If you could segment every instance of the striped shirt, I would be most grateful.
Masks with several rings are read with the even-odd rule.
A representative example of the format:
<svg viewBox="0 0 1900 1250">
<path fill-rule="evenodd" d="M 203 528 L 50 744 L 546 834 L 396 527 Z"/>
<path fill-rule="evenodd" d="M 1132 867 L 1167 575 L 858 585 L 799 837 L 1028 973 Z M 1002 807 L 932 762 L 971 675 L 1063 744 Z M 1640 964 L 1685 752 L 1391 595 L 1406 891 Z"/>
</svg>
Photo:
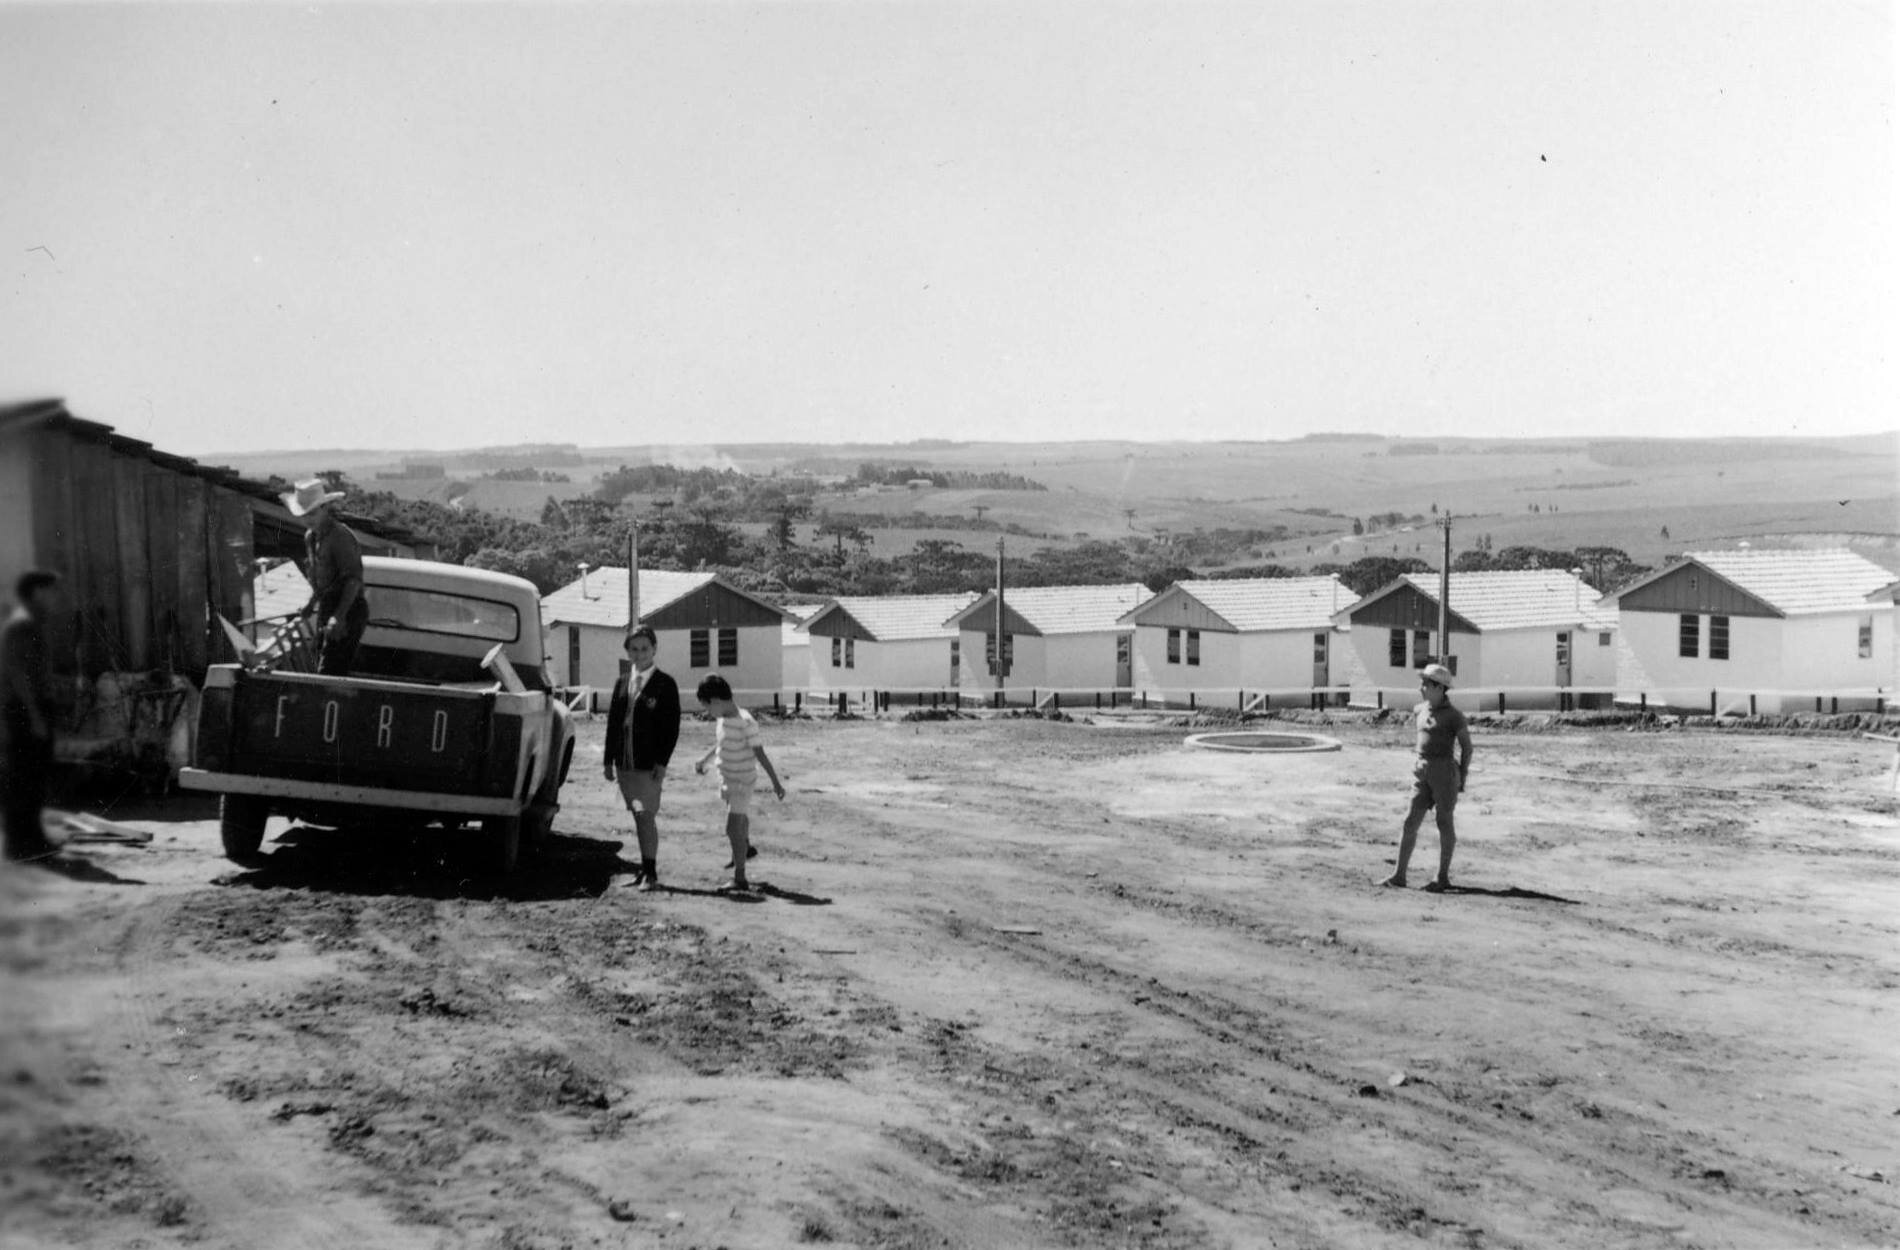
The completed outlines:
<svg viewBox="0 0 1900 1250">
<path fill-rule="evenodd" d="M 754 749 L 760 742 L 759 728 L 754 718 L 743 709 L 738 709 L 735 716 L 718 718 L 715 722 L 715 735 L 717 762 L 722 779 L 727 786 L 751 786 L 756 780 L 758 770 Z"/>
</svg>

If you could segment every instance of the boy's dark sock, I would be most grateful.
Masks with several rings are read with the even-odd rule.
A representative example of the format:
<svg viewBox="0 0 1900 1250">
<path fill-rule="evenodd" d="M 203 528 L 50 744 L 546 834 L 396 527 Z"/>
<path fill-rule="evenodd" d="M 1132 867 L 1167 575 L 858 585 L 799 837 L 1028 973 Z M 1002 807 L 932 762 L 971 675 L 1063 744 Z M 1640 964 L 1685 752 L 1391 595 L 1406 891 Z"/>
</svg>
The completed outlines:
<svg viewBox="0 0 1900 1250">
<path fill-rule="evenodd" d="M 657 862 L 655 858 L 651 858 L 643 857 L 641 861 L 641 870 L 644 875 L 650 878 L 657 878 Z"/>
</svg>

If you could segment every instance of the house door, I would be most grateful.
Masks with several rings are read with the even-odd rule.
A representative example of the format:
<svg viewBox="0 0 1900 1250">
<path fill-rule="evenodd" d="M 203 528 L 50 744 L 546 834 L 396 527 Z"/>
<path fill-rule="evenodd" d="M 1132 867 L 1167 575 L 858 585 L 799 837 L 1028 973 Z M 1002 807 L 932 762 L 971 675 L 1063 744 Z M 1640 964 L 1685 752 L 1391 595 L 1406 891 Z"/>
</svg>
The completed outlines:
<svg viewBox="0 0 1900 1250">
<path fill-rule="evenodd" d="M 567 685 L 575 686 L 580 684 L 580 637 L 578 625 L 569 625 L 567 629 Z"/>
<path fill-rule="evenodd" d="M 1116 687 L 1121 688 L 1132 688 L 1132 633 L 1117 634 L 1116 645 Z"/>
<path fill-rule="evenodd" d="M 1556 670 L 1555 686 L 1566 689 L 1571 683 L 1571 646 L 1572 634 L 1568 631 L 1559 631 L 1556 636 L 1555 666 Z"/>
<path fill-rule="evenodd" d="M 1330 685 L 1329 674 L 1329 633 L 1322 631 L 1313 634 L 1313 667 L 1312 684 L 1316 691 Z"/>
</svg>

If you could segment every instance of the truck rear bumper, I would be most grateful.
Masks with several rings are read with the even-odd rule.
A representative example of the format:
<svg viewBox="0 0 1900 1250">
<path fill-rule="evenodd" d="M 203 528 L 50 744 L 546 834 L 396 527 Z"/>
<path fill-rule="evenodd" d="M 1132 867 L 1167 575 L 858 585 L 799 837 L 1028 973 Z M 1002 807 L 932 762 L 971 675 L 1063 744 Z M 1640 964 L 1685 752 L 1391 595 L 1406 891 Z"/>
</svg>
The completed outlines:
<svg viewBox="0 0 1900 1250">
<path fill-rule="evenodd" d="M 178 784 L 183 788 L 221 793 L 231 793 L 316 802 L 449 813 L 474 816 L 512 816 L 519 813 L 522 805 L 512 798 L 440 794 L 209 771 L 188 766 L 179 771 Z"/>
</svg>

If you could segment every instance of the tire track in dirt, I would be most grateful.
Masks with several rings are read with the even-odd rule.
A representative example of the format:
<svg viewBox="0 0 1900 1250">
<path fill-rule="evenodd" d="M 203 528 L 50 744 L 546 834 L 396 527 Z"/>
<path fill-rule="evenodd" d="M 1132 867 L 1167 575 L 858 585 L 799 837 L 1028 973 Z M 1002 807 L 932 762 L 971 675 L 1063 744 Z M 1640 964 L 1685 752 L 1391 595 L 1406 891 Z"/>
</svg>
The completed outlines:
<svg viewBox="0 0 1900 1250">
<path fill-rule="evenodd" d="M 110 948 L 128 991 L 116 997 L 114 1020 L 137 1067 L 114 1082 L 120 1089 L 145 1089 L 137 1101 L 120 1105 L 123 1126 L 140 1138 L 193 1205 L 206 1234 L 242 1250 L 263 1246 L 318 1250 L 344 1243 L 393 1247 L 420 1244 L 413 1230 L 400 1230 L 379 1211 L 344 1192 L 314 1155 L 290 1149 L 305 1167 L 288 1167 L 279 1142 L 267 1157 L 260 1154 L 256 1127 L 207 1082 L 179 1076 L 174 1045 L 150 1010 L 181 899 L 177 894 L 162 894 L 139 905 L 125 920 Z"/>
</svg>

